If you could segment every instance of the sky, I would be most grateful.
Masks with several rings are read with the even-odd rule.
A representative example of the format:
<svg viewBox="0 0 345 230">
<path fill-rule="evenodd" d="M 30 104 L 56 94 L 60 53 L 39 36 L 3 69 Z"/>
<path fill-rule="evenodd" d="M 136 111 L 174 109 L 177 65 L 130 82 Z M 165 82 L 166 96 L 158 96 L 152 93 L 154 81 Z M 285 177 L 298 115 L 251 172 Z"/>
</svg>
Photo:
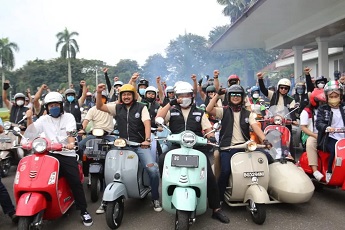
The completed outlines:
<svg viewBox="0 0 345 230">
<path fill-rule="evenodd" d="M 207 39 L 210 31 L 215 27 L 229 24 L 229 19 L 222 14 L 223 6 L 218 5 L 217 0 L 176 0 L 172 1 L 156 0 L 100 0 L 94 1 L 86 0 L 0 0 L 0 38 L 8 37 L 11 42 L 15 42 L 19 47 L 19 52 L 15 52 L 16 69 L 22 67 L 28 60 L 57 58 L 61 53 L 56 52 L 57 34 L 67 28 L 70 32 L 74 31 L 80 33 L 76 38 L 80 51 L 77 55 L 78 58 L 102 60 L 109 65 L 115 65 L 122 59 L 130 59 L 138 61 L 139 65 L 143 65 L 148 57 L 158 53 L 165 55 L 164 50 L 168 47 L 170 42 L 186 32 L 202 36 Z"/>
</svg>

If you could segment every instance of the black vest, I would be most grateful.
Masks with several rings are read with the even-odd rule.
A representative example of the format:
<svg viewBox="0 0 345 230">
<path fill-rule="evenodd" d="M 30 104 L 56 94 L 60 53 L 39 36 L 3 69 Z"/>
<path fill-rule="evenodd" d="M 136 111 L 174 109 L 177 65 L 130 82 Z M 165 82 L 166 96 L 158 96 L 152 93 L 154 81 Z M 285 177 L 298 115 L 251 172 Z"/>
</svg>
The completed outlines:
<svg viewBox="0 0 345 230">
<path fill-rule="evenodd" d="M 270 101 L 270 106 L 273 106 L 278 104 L 279 94 L 278 92 L 274 92 L 272 97 Z M 290 107 L 289 105 L 291 104 L 294 99 L 288 95 L 287 94 L 283 96 L 284 103 L 284 107 L 285 105 L 288 109 Z"/>
<path fill-rule="evenodd" d="M 151 123 L 151 127 L 156 128 L 157 128 L 157 125 L 155 123 L 155 118 L 160 107 L 160 104 L 159 103 L 155 101 L 151 103 L 152 102 L 148 102 L 145 98 L 144 100 L 143 98 L 141 102 L 145 104 L 147 107 L 150 115 Z"/>
<path fill-rule="evenodd" d="M 115 118 L 117 123 L 117 128 L 119 132 L 119 136 L 128 140 L 140 143 L 144 141 L 145 139 L 145 128 L 144 124 L 141 119 L 142 119 L 142 111 L 145 106 L 144 104 L 139 103 L 135 101 L 132 105 L 128 110 L 125 104 L 117 104 L 116 107 L 116 114 Z"/>
<path fill-rule="evenodd" d="M 22 106 L 12 105 L 10 115 L 10 122 L 12 123 L 16 123 L 21 120 L 25 116 L 26 112 L 29 108 Z"/>
<path fill-rule="evenodd" d="M 224 107 L 223 110 L 223 117 L 221 121 L 222 127 L 220 131 L 220 147 L 226 147 L 231 145 L 231 140 L 233 135 L 234 119 L 233 112 L 230 107 Z M 243 137 L 246 141 L 250 139 L 250 133 L 249 116 L 251 112 L 243 108 L 242 108 L 240 112 L 240 124 L 242 135 Z"/>
<path fill-rule="evenodd" d="M 113 102 L 118 100 L 118 95 L 120 95 L 114 92 L 110 100 L 110 102 Z"/>
<path fill-rule="evenodd" d="M 163 107 L 169 103 L 170 101 L 171 100 L 167 97 L 164 97 L 163 104 L 162 102 L 162 107 Z"/>
<path fill-rule="evenodd" d="M 293 97 L 296 103 L 300 103 L 300 107 L 299 108 L 296 112 L 296 115 L 298 115 L 299 118 L 299 116 L 304 109 L 309 103 L 309 101 L 308 94 L 302 94 L 300 99 L 299 94 L 294 94 L 294 96 Z"/>
<path fill-rule="evenodd" d="M 76 99 L 71 103 L 67 101 L 64 104 L 64 110 L 65 112 L 73 114 L 73 116 L 74 116 L 77 123 L 80 123 L 81 121 L 81 113 L 78 101 Z"/>
<path fill-rule="evenodd" d="M 201 123 L 204 112 L 204 111 L 196 107 L 195 103 L 191 108 L 187 118 L 187 121 L 185 122 L 183 115 L 181 111 L 181 107 L 179 105 L 175 106 L 170 109 L 170 117 L 169 126 L 173 134 L 177 134 L 187 130 L 193 131 L 196 135 L 201 136 L 203 136 Z"/>
</svg>

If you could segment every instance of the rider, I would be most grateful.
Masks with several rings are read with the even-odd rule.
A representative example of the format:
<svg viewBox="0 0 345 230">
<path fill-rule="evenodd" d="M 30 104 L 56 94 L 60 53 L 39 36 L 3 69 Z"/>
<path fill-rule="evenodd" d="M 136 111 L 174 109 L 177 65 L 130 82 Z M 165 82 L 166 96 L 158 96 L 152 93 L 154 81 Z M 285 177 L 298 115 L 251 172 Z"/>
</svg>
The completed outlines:
<svg viewBox="0 0 345 230">
<path fill-rule="evenodd" d="M 326 173 L 326 182 L 328 183 L 332 176 L 332 170 L 333 162 L 335 155 L 335 145 L 337 141 L 344 138 L 344 133 L 334 133 L 335 128 L 340 128 L 344 127 L 345 115 L 344 109 L 345 103 L 341 99 L 342 94 L 343 90 L 340 86 L 338 81 L 331 80 L 327 83 L 324 89 L 325 95 L 326 96 L 327 104 L 320 106 L 318 110 L 316 122 L 316 127 L 318 131 L 318 139 L 317 137 L 318 148 L 324 151 L 328 151 L 330 154 L 328 164 L 328 169 Z"/>
<path fill-rule="evenodd" d="M 122 81 L 115 81 L 114 84 L 114 92 L 110 100 L 110 102 L 116 102 L 118 100 L 119 92 L 120 87 L 124 84 L 123 83 Z"/>
<path fill-rule="evenodd" d="M 3 102 L 10 111 L 10 122 L 18 124 L 16 123 L 20 121 L 21 121 L 25 115 L 26 111 L 30 108 L 28 108 L 24 106 L 25 102 L 25 95 L 22 93 L 16 93 L 14 97 L 15 102 L 13 105 L 7 98 L 7 89 L 10 87 L 8 79 L 3 85 L 2 98 Z M 19 127 L 23 130 L 25 129 L 25 126 L 23 125 Z"/>
<path fill-rule="evenodd" d="M 305 107 L 309 104 L 309 97 L 307 93 L 306 92 L 306 86 L 304 82 L 297 82 L 295 86 L 295 93 L 293 96 L 294 99 L 297 104 L 298 102 L 300 106 L 298 110 L 295 112 L 296 118 L 299 118 L 301 113 Z"/>
<path fill-rule="evenodd" d="M 88 110 L 94 106 L 95 106 L 94 99 L 93 101 L 93 96 L 91 92 L 87 92 L 86 94 L 86 98 L 84 103 L 83 106 L 84 109 Z"/>
<path fill-rule="evenodd" d="M 76 92 L 75 90 L 71 88 L 66 90 L 64 93 L 65 98 L 66 100 L 63 106 L 63 108 L 66 113 L 70 113 L 74 116 L 77 123 L 80 123 L 81 121 L 81 115 L 80 106 L 81 108 L 85 100 L 87 91 L 86 83 L 85 81 L 81 81 L 80 84 L 83 90 L 82 92 L 82 96 L 78 99 L 76 97 Z"/>
<path fill-rule="evenodd" d="M 302 144 L 305 145 L 308 158 L 309 165 L 312 169 L 314 177 L 319 181 L 323 178 L 323 174 L 317 170 L 318 162 L 317 145 L 317 141 L 318 131 L 315 126 L 315 123 L 317 114 L 317 110 L 319 106 L 326 102 L 325 94 L 324 93 L 324 89 L 320 89 L 316 88 L 310 95 L 310 102 L 303 110 L 300 115 L 300 125 L 302 133 L 301 138 Z"/>
<path fill-rule="evenodd" d="M 76 137 L 76 122 L 73 115 L 69 113 L 64 113 L 63 106 L 63 98 L 61 94 L 57 92 L 49 92 L 44 99 L 44 103 L 47 114 L 40 117 L 33 123 L 32 118 L 32 111 L 30 110 L 26 111 L 28 125 L 33 124 L 35 128 L 39 133 L 43 133 L 52 141 L 59 142 L 64 141 L 68 150 L 64 150 L 59 152 L 52 152 L 50 155 L 56 158 L 60 164 L 60 175 L 65 177 L 72 191 L 77 209 L 81 210 L 81 218 L 85 226 L 90 226 L 93 224 L 93 220 L 87 210 L 87 205 L 83 188 L 80 178 L 78 164 L 75 151 L 74 152 Z"/>
<path fill-rule="evenodd" d="M 140 147 L 132 148 L 137 154 L 143 167 L 147 169 L 150 179 L 152 197 L 152 201 L 154 206 L 154 210 L 158 212 L 162 211 L 162 209 L 159 200 L 159 194 L 158 190 L 159 186 L 159 174 L 158 167 L 151 155 L 149 147 L 150 146 L 151 126 L 150 116 L 147 107 L 143 104 L 136 101 L 136 91 L 134 86 L 130 84 L 124 84 L 120 89 L 120 104 L 104 104 L 102 100 L 102 91 L 105 90 L 105 84 L 99 84 L 97 87 L 96 107 L 100 110 L 109 113 L 116 118 L 120 138 L 121 137 L 135 142 L 141 143 Z"/>
<path fill-rule="evenodd" d="M 165 123 L 169 123 L 172 134 L 177 134 L 187 130 L 192 130 L 197 136 L 202 136 L 202 131 L 209 132 L 212 127 L 203 110 L 197 108 L 193 102 L 194 98 L 192 85 L 186 82 L 181 82 L 176 85 L 175 92 L 177 97 L 157 112 L 157 117 L 164 117 Z M 207 193 L 209 205 L 213 210 L 212 218 L 217 219 L 224 223 L 229 223 L 230 221 L 228 217 L 223 213 L 220 207 L 219 196 L 216 180 L 211 167 L 209 160 L 207 160 Z M 164 158 L 166 154 L 162 154 L 159 159 L 159 163 L 161 174 L 163 171 Z M 207 149 L 196 147 L 207 156 Z M 214 133 L 208 135 L 208 138 L 214 139 Z M 173 145 L 172 149 L 179 148 L 179 146 Z"/>
<path fill-rule="evenodd" d="M 244 89 L 239 85 L 236 84 L 229 87 L 227 91 L 226 98 L 228 101 L 228 107 L 214 107 L 216 101 L 216 97 L 213 98 L 206 109 L 207 112 L 221 120 L 222 128 L 220 131 L 220 147 L 221 151 L 220 155 L 221 163 L 221 172 L 218 179 L 219 195 L 222 201 L 223 201 L 226 188 L 228 184 L 229 178 L 231 171 L 231 158 L 235 153 L 244 151 L 244 149 L 240 149 L 222 150 L 222 147 L 232 146 L 244 143 L 250 139 L 250 127 L 265 145 L 269 145 L 263 132 L 255 120 L 256 114 L 252 113 L 246 109 L 244 100 L 246 96 Z M 269 160 L 270 162 L 270 155 L 266 154 Z"/>
</svg>

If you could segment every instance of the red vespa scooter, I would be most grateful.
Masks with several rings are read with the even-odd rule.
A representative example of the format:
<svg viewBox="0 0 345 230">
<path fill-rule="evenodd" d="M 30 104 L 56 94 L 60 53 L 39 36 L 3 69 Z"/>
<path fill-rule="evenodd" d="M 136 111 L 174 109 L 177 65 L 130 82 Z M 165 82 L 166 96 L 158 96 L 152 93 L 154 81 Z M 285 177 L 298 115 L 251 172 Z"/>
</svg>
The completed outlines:
<svg viewBox="0 0 345 230">
<path fill-rule="evenodd" d="M 59 161 L 55 158 L 48 155 L 50 151 L 61 151 L 64 146 L 60 143 L 52 143 L 49 139 L 40 137 L 35 128 L 34 125 L 30 125 L 24 134 L 22 141 L 22 148 L 28 150 L 33 150 L 33 154 L 25 157 L 19 162 L 14 182 L 14 195 L 16 202 L 16 214 L 19 218 L 18 227 L 19 230 L 35 229 L 42 229 L 43 220 L 52 220 L 61 217 L 71 207 L 74 202 L 74 198 L 65 177 L 59 178 Z M 81 167 L 79 167 L 82 182 L 84 178 Z"/>
<path fill-rule="evenodd" d="M 316 188 L 320 188 L 324 186 L 331 187 L 341 187 L 342 190 L 345 190 L 345 139 L 341 139 L 336 142 L 335 151 L 335 155 L 332 168 L 332 175 L 331 180 L 327 184 L 325 180 L 327 168 L 328 168 L 328 160 L 330 155 L 329 153 L 318 150 L 318 169 L 324 176 L 321 181 L 317 181 L 313 176 L 313 172 L 310 166 L 309 166 L 307 154 L 305 151 L 300 158 L 298 164 L 312 180 Z M 345 127 L 343 128 L 335 128 L 335 132 L 341 133 L 345 133 Z"/>
</svg>

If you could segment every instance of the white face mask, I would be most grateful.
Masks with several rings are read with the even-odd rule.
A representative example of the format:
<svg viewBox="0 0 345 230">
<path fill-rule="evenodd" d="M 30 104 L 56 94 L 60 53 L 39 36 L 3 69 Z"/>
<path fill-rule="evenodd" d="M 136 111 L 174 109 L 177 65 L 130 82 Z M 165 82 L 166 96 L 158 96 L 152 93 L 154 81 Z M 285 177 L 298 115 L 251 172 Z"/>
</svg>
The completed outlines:
<svg viewBox="0 0 345 230">
<path fill-rule="evenodd" d="M 24 101 L 22 100 L 17 100 L 16 103 L 19 107 L 20 106 L 24 105 Z"/>
<path fill-rule="evenodd" d="M 191 105 L 192 101 L 192 98 L 182 98 L 182 103 L 179 105 L 184 108 L 185 108 Z"/>
<path fill-rule="evenodd" d="M 253 98 L 257 99 L 258 97 L 259 99 L 259 94 L 255 93 L 253 94 Z"/>
<path fill-rule="evenodd" d="M 319 83 L 318 82 L 317 87 L 320 89 L 324 88 L 325 84 L 323 83 Z"/>
</svg>

